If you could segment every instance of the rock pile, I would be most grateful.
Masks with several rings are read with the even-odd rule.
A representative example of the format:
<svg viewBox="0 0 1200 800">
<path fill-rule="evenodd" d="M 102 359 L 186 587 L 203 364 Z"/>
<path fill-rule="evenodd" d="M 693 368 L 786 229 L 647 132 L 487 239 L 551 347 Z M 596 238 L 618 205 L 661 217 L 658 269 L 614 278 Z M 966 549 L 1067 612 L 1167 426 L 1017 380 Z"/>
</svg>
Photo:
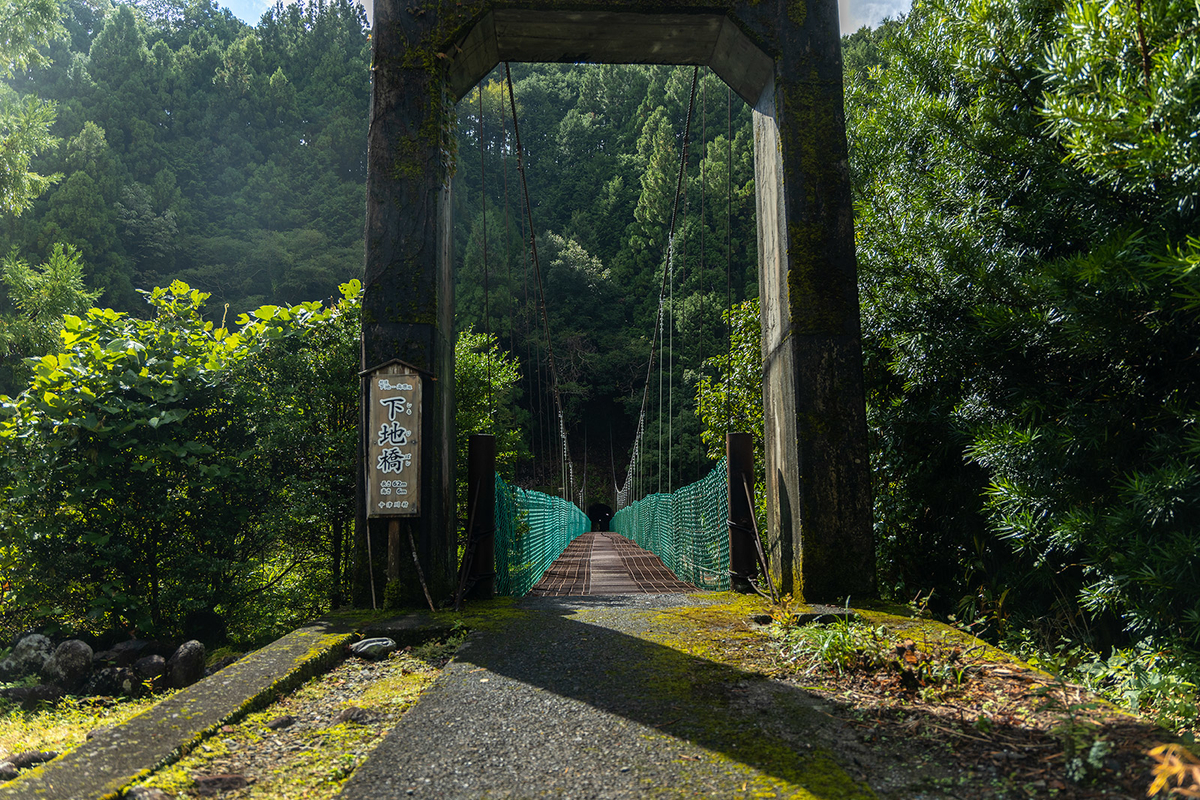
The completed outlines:
<svg viewBox="0 0 1200 800">
<path fill-rule="evenodd" d="M 87 642 L 76 639 L 61 642 L 57 647 L 44 634 L 25 635 L 17 642 L 9 656 L 0 662 L 0 682 L 13 682 L 36 675 L 40 684 L 0 689 L 0 697 L 31 708 L 42 702 L 54 702 L 66 694 L 79 694 L 91 696 L 140 696 L 161 688 L 183 688 L 206 676 L 206 652 L 202 642 L 190 640 L 177 647 L 161 641 L 134 639 L 116 644 L 111 649 L 95 652 Z"/>
</svg>

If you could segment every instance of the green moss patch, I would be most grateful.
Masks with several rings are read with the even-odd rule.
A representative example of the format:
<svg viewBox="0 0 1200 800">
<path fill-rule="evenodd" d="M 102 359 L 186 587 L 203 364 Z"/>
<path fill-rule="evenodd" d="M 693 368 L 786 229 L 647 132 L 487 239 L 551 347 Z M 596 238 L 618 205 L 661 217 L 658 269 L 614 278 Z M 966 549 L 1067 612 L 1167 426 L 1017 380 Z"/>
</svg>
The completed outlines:
<svg viewBox="0 0 1200 800">
<path fill-rule="evenodd" d="M 238 773 L 253 781 L 234 796 L 267 800 L 322 800 L 336 796 L 346 781 L 403 713 L 412 707 L 440 670 L 410 649 L 369 667 L 353 659 L 313 679 L 263 710 L 248 715 L 238 723 L 226 725 L 182 759 L 142 780 L 137 785 L 159 788 L 181 800 L 199 798 L 195 776 Z M 338 711 L 352 705 L 370 711 L 375 719 L 365 724 L 349 722 L 332 723 Z M 302 722 L 273 732 L 266 724 L 286 714 L 293 715 Z M 370 668 L 371 680 L 358 682 L 352 692 L 345 692 L 343 686 L 356 680 L 357 673 Z"/>
<path fill-rule="evenodd" d="M 813 710 L 795 700 L 794 691 L 766 679 L 774 664 L 769 643 L 755 619 L 771 614 L 771 606 L 759 596 L 728 593 L 694 595 L 695 604 L 633 612 L 643 618 L 642 632 L 632 634 L 651 644 L 637 657 L 641 676 L 621 676 L 640 683 L 629 690 L 652 695 L 661 706 L 678 710 L 673 719 L 657 726 L 671 736 L 663 738 L 663 747 L 677 746 L 679 738 L 698 746 L 700 755 L 681 755 L 682 776 L 677 785 L 652 788 L 651 797 L 686 797 L 712 793 L 713 786 L 734 787 L 745 797 L 862 800 L 875 797 L 871 789 L 846 772 L 831 752 L 799 738 L 817 726 Z M 762 690 L 770 696 L 767 717 L 744 699 Z M 610 612 L 583 610 L 573 616 L 585 622 Z"/>
<path fill-rule="evenodd" d="M 62 754 L 72 751 L 86 740 L 87 733 L 100 728 L 118 725 L 145 711 L 173 693 L 167 693 L 140 699 L 124 699 L 67 697 L 54 706 L 27 712 L 14 705 L 0 711 L 0 761 L 8 756 L 31 750 L 52 751 Z"/>
</svg>

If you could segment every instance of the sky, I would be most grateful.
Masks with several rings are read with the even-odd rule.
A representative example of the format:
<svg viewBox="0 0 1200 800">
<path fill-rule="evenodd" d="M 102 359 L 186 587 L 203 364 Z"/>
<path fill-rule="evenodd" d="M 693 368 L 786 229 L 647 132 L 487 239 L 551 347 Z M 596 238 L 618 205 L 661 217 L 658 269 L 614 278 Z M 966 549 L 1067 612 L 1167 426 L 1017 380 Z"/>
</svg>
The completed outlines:
<svg viewBox="0 0 1200 800">
<path fill-rule="evenodd" d="M 907 13 L 911 5 L 911 0 L 839 0 L 841 30 L 843 34 L 854 32 L 863 26 L 875 27 L 885 18 L 895 18 L 900 14 Z"/>
<path fill-rule="evenodd" d="M 842 33 L 853 32 L 864 25 L 875 26 L 885 17 L 893 17 L 908 11 L 912 0 L 839 0 Z M 274 4 L 274 0 L 218 0 L 218 4 L 229 9 L 238 17 L 255 26 L 265 11 Z M 367 6 L 369 14 L 372 0 L 359 0 Z"/>
</svg>

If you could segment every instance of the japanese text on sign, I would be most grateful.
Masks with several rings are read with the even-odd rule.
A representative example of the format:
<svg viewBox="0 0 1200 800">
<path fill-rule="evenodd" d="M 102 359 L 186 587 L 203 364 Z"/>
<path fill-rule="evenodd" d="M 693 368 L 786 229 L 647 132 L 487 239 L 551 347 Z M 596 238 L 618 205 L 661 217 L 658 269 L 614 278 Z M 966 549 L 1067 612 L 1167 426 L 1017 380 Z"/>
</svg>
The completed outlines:
<svg viewBox="0 0 1200 800">
<path fill-rule="evenodd" d="M 368 457 L 367 462 L 368 516 L 411 516 L 419 514 L 419 484 L 420 454 L 419 437 L 421 413 L 421 380 L 419 375 L 404 365 L 394 362 L 371 374 L 369 384 Z"/>
</svg>

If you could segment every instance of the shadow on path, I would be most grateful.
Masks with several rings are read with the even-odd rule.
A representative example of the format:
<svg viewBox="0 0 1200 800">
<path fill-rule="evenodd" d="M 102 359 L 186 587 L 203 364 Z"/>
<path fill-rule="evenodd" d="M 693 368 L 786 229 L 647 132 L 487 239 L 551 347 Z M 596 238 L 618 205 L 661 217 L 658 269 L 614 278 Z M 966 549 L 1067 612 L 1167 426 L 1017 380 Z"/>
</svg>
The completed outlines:
<svg viewBox="0 0 1200 800">
<path fill-rule="evenodd" d="M 420 703 L 409 712 L 347 784 L 343 798 L 439 797 L 500 797 L 789 796 L 849 799 L 875 797 L 850 757 L 848 772 L 831 751 L 854 736 L 823 701 L 800 689 L 660 644 L 646 636 L 670 642 L 698 625 L 678 607 L 705 604 L 704 599 L 670 595 L 602 598 L 539 598 L 523 602 L 526 612 L 472 637 Z M 917 765 L 897 763 L 895 771 L 912 780 Z"/>
</svg>

